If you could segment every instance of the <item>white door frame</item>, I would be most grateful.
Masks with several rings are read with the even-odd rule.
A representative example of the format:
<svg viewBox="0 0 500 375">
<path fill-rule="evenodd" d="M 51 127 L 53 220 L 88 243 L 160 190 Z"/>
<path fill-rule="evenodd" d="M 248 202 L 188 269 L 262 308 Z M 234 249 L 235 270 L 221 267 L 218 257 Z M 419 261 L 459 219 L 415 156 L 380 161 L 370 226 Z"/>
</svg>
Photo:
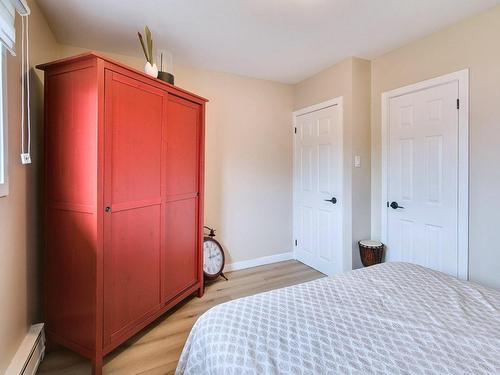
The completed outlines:
<svg viewBox="0 0 500 375">
<path fill-rule="evenodd" d="M 344 133 L 343 110 L 343 97 L 341 96 L 326 101 L 297 110 L 292 113 L 293 120 L 292 125 L 292 135 L 295 130 L 298 116 L 317 111 L 333 106 L 337 106 L 340 110 L 339 117 L 341 124 L 340 156 L 341 160 L 340 164 L 342 169 L 341 173 L 342 177 L 342 194 L 343 198 L 342 207 L 342 223 L 343 227 L 342 234 L 342 260 L 339 266 L 339 271 L 345 271 L 346 264 L 352 264 L 352 246 L 349 240 L 352 228 L 351 227 L 352 224 L 350 218 L 351 205 L 350 182 L 346 180 L 344 170 L 344 148 L 343 139 Z M 296 183 L 297 179 L 296 172 L 296 159 L 295 159 L 297 144 L 297 139 L 294 135 L 293 140 L 293 179 L 292 184 L 293 188 L 292 195 L 293 235 L 293 249 L 294 259 L 297 259 L 295 241 L 298 237 L 296 221 L 296 207 L 295 203 L 296 195 Z"/>
<path fill-rule="evenodd" d="M 457 241 L 458 245 L 458 278 L 468 280 L 469 274 L 469 207 L 469 69 L 459 71 L 386 92 L 382 93 L 382 126 L 381 130 L 382 142 L 382 182 L 381 221 L 381 241 L 387 244 L 388 228 L 388 214 L 386 204 L 389 200 L 388 193 L 388 164 L 389 128 L 389 99 L 430 88 L 452 82 L 458 82 L 459 91 L 458 138 L 458 147 L 459 151 L 458 162 L 458 235 Z"/>
</svg>

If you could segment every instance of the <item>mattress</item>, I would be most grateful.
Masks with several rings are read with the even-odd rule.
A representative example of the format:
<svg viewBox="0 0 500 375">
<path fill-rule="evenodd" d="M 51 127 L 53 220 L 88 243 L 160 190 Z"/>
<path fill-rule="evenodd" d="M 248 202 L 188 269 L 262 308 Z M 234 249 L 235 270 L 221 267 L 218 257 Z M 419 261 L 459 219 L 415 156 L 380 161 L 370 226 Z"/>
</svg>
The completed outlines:
<svg viewBox="0 0 500 375">
<path fill-rule="evenodd" d="M 461 281 L 442 273 L 407 263 L 387 263 L 236 300 L 216 306 L 201 316 L 193 326 L 178 363 L 176 374 L 233 374 L 237 375 L 250 374 L 500 374 L 500 292 L 469 282 Z"/>
</svg>

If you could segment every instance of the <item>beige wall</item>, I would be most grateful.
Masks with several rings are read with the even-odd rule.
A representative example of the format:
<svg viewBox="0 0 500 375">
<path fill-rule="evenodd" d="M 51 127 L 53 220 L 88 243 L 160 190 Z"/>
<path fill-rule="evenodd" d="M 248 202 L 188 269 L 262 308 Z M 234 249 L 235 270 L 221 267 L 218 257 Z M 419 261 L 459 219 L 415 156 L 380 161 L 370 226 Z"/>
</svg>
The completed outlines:
<svg viewBox="0 0 500 375">
<path fill-rule="evenodd" d="M 348 102 L 352 91 L 352 58 L 348 58 L 323 71 L 296 84 L 294 90 L 294 110 L 300 109 L 306 107 L 329 100 L 330 99 L 342 96 L 346 97 L 344 100 L 344 111 L 348 114 L 351 112 L 346 109 L 346 99 Z"/>
<path fill-rule="evenodd" d="M 10 195 L 0 198 L 0 356 L 0 373 L 3 373 L 31 324 L 39 318 L 40 306 L 39 260 L 41 247 L 40 212 L 40 191 L 42 112 L 43 90 L 39 74 L 32 72 L 31 78 L 32 86 L 32 94 L 33 164 L 25 167 L 20 164 L 20 58 L 9 56 L 7 61 L 8 117 L 8 130 Z M 59 48 L 41 12 L 33 1 L 28 1 L 32 11 L 30 18 L 30 43 L 31 65 L 54 59 L 59 55 Z M 20 51 L 20 31 L 17 35 L 17 47 Z M 20 23 L 19 16 L 16 23 Z"/>
<path fill-rule="evenodd" d="M 294 90 L 294 110 L 317 104 L 336 97 L 343 97 L 343 118 L 344 122 L 343 135 L 344 181 L 344 222 L 351 222 L 352 226 L 345 226 L 344 236 L 350 243 L 344 257 L 343 269 L 359 268 L 361 264 L 356 241 L 370 236 L 370 113 L 370 62 L 357 58 L 349 58 L 295 85 Z M 353 168 L 354 155 L 361 155 L 361 168 Z"/>
<path fill-rule="evenodd" d="M 499 249 L 495 245 L 500 219 L 500 201 L 498 194 L 500 183 L 500 104 L 500 6 L 483 14 L 469 19 L 398 49 L 374 60 L 372 65 L 372 232 L 374 236 L 380 236 L 381 185 L 381 93 L 399 87 L 466 68 L 470 68 L 470 255 L 469 270 L 471 279 L 500 289 L 500 262 Z"/>
<path fill-rule="evenodd" d="M 206 121 L 206 167 L 205 224 L 216 227 L 218 239 L 227 250 L 227 264 L 292 251 L 291 213 L 292 149 L 291 117 L 292 107 L 292 86 L 273 82 L 175 65 L 175 84 L 208 98 Z M 143 59 L 111 54 L 106 55 L 141 70 L 144 64 Z M 81 53 L 85 50 L 76 47 L 62 46 L 62 55 L 67 56 Z"/>
<path fill-rule="evenodd" d="M 230 263 L 292 251 L 292 158 L 292 131 L 291 126 L 292 98 L 292 87 L 288 85 L 188 68 L 175 68 L 179 85 L 207 97 L 210 101 L 207 112 L 206 169 L 206 223 L 217 227 L 221 242 L 228 250 Z"/>
<path fill-rule="evenodd" d="M 353 58 L 352 77 L 352 155 L 359 155 L 361 158 L 361 168 L 352 168 L 352 223 L 353 255 L 353 268 L 358 268 L 362 267 L 360 258 L 359 249 L 357 242 L 362 239 L 370 238 L 371 188 L 371 168 L 370 119 L 371 93 L 370 89 L 371 79 L 371 62 L 366 60 Z"/>
</svg>

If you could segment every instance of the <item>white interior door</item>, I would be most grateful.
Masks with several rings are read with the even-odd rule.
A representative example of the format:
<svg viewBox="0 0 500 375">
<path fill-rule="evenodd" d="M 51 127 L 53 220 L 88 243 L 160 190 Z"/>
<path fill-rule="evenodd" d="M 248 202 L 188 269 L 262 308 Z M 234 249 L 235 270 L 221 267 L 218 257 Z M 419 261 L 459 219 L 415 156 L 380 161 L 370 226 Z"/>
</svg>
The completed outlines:
<svg viewBox="0 0 500 375">
<path fill-rule="evenodd" d="M 294 217 L 295 255 L 297 259 L 327 275 L 332 275 L 341 270 L 341 254 L 343 241 L 342 216 L 343 197 L 342 192 L 342 106 L 338 103 L 328 107 L 295 116 L 295 123 L 296 129 L 294 151 Z"/>
<path fill-rule="evenodd" d="M 404 261 L 418 264 L 444 272 L 458 277 L 458 200 L 459 136 L 459 111 L 457 106 L 459 95 L 459 81 L 453 81 L 389 99 L 388 118 L 389 140 L 387 154 L 387 243 L 386 259 L 390 261 Z"/>
</svg>

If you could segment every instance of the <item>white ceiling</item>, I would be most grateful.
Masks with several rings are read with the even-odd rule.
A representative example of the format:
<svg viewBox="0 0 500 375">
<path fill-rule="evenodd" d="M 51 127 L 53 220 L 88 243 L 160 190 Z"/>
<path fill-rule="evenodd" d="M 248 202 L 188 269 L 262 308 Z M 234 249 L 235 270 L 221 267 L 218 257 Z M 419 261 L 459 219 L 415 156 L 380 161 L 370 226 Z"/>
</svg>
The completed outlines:
<svg viewBox="0 0 500 375">
<path fill-rule="evenodd" d="M 500 0 L 63 0 L 38 0 L 59 42 L 80 47 L 138 56 L 142 54 L 136 32 L 142 30 L 146 23 L 151 28 L 156 46 L 173 51 L 174 61 L 199 67 L 288 83 L 295 83 L 347 57 L 373 58 L 427 34 L 499 4 Z"/>
</svg>

